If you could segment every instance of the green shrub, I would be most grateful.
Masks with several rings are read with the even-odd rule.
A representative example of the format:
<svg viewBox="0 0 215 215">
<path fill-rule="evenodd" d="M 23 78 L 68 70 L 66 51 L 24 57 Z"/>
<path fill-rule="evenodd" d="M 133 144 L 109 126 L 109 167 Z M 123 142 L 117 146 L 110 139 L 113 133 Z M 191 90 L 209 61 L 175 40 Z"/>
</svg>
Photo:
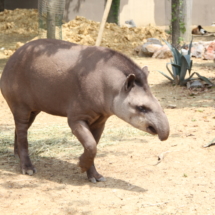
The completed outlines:
<svg viewBox="0 0 215 215">
<path fill-rule="evenodd" d="M 188 53 L 187 55 L 183 55 L 181 51 L 181 53 L 175 48 L 166 41 L 163 41 L 167 44 L 171 51 L 173 55 L 173 60 L 171 60 L 171 62 L 166 64 L 166 67 L 171 76 L 171 77 L 168 76 L 164 73 L 160 71 L 157 72 L 159 72 L 167 78 L 176 85 L 182 85 L 180 86 L 186 85 L 187 82 L 191 80 L 195 73 L 197 75 L 199 79 L 201 79 L 210 85 L 215 86 L 210 80 L 205 77 L 200 75 L 200 74 L 195 72 L 191 73 L 193 62 L 190 57 L 192 45 L 192 40 L 189 45 Z M 172 67 L 172 72 L 169 68 L 168 65 L 171 65 Z M 187 78 L 185 78 L 188 71 L 189 75 L 189 77 Z"/>
</svg>

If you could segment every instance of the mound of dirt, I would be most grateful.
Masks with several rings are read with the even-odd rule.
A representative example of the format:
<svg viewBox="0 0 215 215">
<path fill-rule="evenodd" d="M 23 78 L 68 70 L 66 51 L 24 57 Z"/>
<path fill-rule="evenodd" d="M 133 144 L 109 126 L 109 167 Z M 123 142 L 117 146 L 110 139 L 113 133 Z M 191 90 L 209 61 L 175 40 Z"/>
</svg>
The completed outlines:
<svg viewBox="0 0 215 215">
<path fill-rule="evenodd" d="M 2 12 L 0 12 L 0 31 L 5 34 L 9 34 L 13 33 L 26 35 L 33 34 L 37 34 L 38 32 L 38 11 L 35 9 L 17 9 L 13 10 L 5 10 Z"/>
<path fill-rule="evenodd" d="M 147 38 L 167 39 L 167 34 L 162 30 L 157 27 L 153 26 L 149 24 L 148 26 L 139 28 L 134 27 L 130 28 L 124 26 L 122 27 L 112 23 L 106 23 L 101 44 L 101 46 L 107 47 L 121 52 L 132 53 L 134 48 L 141 44 L 145 42 Z M 38 34 L 38 15 L 37 10 L 17 9 L 15 10 L 6 10 L 0 13 L 0 30 L 7 34 L 11 33 L 24 34 L 22 35 L 31 34 Z M 98 34 L 100 23 L 89 20 L 84 17 L 78 16 L 73 20 L 72 20 L 67 23 L 63 24 L 62 28 L 63 36 L 63 40 L 85 45 L 95 45 L 96 39 Z M 5 55 L 10 56 L 20 45 L 20 43 L 13 48 L 15 49 L 5 50 L 4 53 Z"/>
<path fill-rule="evenodd" d="M 151 25 L 145 26 L 147 27 L 135 28 L 121 27 L 113 23 L 106 23 L 103 35 L 101 46 L 108 47 L 115 50 L 122 52 L 128 52 L 132 50 L 137 46 L 144 43 L 147 38 L 167 39 L 167 36 L 165 32 L 157 27 Z M 63 38 L 68 41 L 80 44 L 89 45 L 94 45 L 96 41 L 98 34 L 100 23 L 89 20 L 83 17 L 77 16 L 75 19 L 63 25 Z"/>
</svg>

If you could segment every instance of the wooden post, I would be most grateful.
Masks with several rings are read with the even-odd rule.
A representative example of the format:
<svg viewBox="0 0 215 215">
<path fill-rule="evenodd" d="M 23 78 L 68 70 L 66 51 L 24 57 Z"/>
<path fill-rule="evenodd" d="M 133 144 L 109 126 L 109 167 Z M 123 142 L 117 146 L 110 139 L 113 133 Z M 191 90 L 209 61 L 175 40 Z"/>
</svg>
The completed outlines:
<svg viewBox="0 0 215 215">
<path fill-rule="evenodd" d="M 110 9 L 112 2 L 112 0 L 107 0 L 107 2 L 103 16 L 100 26 L 99 32 L 98 35 L 96 42 L 95 46 L 96 44 L 96 46 L 100 46 L 102 38 L 102 36 L 104 29 L 105 25 Z"/>
</svg>

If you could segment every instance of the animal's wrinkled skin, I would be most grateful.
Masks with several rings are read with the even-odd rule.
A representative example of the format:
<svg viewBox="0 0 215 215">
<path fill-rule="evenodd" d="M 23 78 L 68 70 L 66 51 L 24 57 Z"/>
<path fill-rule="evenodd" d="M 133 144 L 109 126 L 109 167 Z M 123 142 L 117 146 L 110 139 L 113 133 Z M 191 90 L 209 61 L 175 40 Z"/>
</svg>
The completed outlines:
<svg viewBox="0 0 215 215">
<path fill-rule="evenodd" d="M 87 177 L 91 182 L 104 181 L 104 177 L 97 172 L 94 163 L 94 159 L 96 155 L 98 142 L 104 129 L 106 120 L 114 114 L 135 127 L 143 131 L 153 134 L 158 134 L 159 140 L 167 140 L 169 133 L 169 126 L 167 118 L 158 102 L 151 93 L 148 85 L 147 78 L 149 72 L 147 67 L 139 68 L 133 61 L 121 54 L 107 48 L 83 46 L 63 41 L 47 39 L 43 39 L 27 43 L 16 51 L 9 59 L 4 69 L 1 80 L 1 91 L 9 106 L 14 117 L 15 125 L 15 134 L 14 153 L 19 155 L 22 173 L 31 175 L 36 171 L 30 160 L 28 149 L 27 131 L 33 122 L 35 118 L 41 111 L 58 116 L 63 116 L 68 118 L 68 123 L 73 133 L 78 139 L 84 147 L 84 153 L 80 156 L 79 165 L 82 171 L 87 173 Z"/>
</svg>

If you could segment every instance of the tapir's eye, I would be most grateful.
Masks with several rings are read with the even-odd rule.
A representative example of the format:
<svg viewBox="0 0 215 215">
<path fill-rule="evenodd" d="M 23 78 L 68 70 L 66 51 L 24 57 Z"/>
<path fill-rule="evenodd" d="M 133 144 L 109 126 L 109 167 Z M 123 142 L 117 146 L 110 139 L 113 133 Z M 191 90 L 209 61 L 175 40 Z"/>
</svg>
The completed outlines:
<svg viewBox="0 0 215 215">
<path fill-rule="evenodd" d="M 148 108 L 144 106 L 137 106 L 137 110 L 143 113 L 145 113 L 149 112 L 149 108 Z"/>
</svg>

